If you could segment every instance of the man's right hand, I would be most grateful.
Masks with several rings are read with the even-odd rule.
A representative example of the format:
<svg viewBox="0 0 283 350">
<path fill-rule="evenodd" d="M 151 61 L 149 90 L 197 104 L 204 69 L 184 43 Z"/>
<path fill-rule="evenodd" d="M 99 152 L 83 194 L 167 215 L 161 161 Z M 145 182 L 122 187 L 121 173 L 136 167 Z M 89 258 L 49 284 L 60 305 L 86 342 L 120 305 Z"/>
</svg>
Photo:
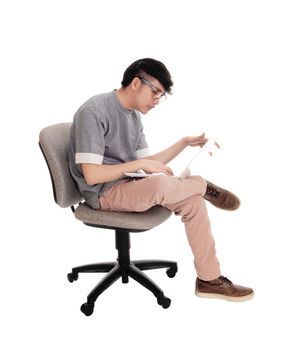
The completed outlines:
<svg viewBox="0 0 283 350">
<path fill-rule="evenodd" d="M 166 175 L 174 175 L 172 169 L 169 167 L 165 165 L 160 161 L 145 159 L 143 159 L 142 168 L 146 173 L 163 173 Z"/>
</svg>

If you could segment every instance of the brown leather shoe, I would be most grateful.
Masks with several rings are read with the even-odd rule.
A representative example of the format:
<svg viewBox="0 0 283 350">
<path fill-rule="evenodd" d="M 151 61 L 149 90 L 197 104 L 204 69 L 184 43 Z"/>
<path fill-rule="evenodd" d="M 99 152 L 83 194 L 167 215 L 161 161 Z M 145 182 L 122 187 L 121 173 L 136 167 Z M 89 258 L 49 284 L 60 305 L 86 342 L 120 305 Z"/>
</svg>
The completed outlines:
<svg viewBox="0 0 283 350">
<path fill-rule="evenodd" d="M 238 197 L 229 191 L 221 188 L 206 180 L 207 184 L 207 189 L 204 198 L 210 202 L 212 204 L 217 207 L 221 209 L 230 210 L 236 210 L 240 205 L 240 201 Z"/>
<path fill-rule="evenodd" d="M 246 301 L 252 299 L 254 295 L 253 289 L 233 284 L 229 279 L 223 276 L 221 276 L 216 279 L 209 281 L 204 281 L 198 278 L 196 280 L 196 285 L 195 294 L 200 297 L 207 298 L 213 298 L 224 299 L 224 300 L 237 302 L 240 301 Z"/>
</svg>

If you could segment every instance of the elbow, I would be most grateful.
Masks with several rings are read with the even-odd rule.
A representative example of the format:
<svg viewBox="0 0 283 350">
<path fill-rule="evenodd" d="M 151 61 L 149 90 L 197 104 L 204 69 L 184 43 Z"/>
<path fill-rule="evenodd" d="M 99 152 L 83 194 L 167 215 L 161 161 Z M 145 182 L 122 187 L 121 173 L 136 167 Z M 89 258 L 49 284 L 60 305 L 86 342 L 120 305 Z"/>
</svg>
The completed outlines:
<svg viewBox="0 0 283 350">
<path fill-rule="evenodd" d="M 95 185 L 99 183 L 93 178 L 88 177 L 84 177 L 85 183 L 90 186 L 94 186 Z"/>
<path fill-rule="evenodd" d="M 85 183 L 89 186 L 93 186 L 97 183 L 94 182 L 85 180 Z"/>
<path fill-rule="evenodd" d="M 90 186 L 93 186 L 99 183 L 95 177 L 91 174 L 86 174 L 84 173 L 83 175 L 85 183 Z"/>
<path fill-rule="evenodd" d="M 82 164 L 82 173 L 85 183 L 90 186 L 93 186 L 99 183 L 101 181 L 98 181 L 96 174 L 96 172 L 93 164 Z"/>
</svg>

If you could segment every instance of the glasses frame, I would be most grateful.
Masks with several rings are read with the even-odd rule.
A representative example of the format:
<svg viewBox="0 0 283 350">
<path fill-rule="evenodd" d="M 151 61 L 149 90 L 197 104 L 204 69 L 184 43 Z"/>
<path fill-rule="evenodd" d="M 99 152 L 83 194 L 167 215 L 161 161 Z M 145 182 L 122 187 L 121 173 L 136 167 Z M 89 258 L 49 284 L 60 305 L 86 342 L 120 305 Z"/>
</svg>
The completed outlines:
<svg viewBox="0 0 283 350">
<path fill-rule="evenodd" d="M 146 79 L 140 76 L 137 76 L 142 82 L 150 88 L 153 93 L 153 94 L 152 98 L 154 99 L 165 100 L 167 97 L 167 93 L 165 92 L 163 92 L 151 83 Z"/>
</svg>

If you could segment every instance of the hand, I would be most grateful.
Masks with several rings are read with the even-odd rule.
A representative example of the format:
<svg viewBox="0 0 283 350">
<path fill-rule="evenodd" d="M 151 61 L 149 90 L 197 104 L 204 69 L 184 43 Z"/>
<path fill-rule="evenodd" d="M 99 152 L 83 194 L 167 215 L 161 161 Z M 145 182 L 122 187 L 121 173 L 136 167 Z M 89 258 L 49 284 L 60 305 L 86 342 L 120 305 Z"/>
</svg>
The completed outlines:
<svg viewBox="0 0 283 350">
<path fill-rule="evenodd" d="M 166 175 L 174 175 L 173 172 L 170 167 L 167 166 L 162 163 L 163 162 L 153 160 L 145 159 L 143 160 L 142 169 L 147 173 L 163 173 Z"/>
<path fill-rule="evenodd" d="M 198 136 L 189 136 L 185 137 L 185 140 L 186 144 L 193 147 L 198 146 L 203 147 L 204 145 L 208 140 L 209 139 L 205 137 L 205 133 L 202 134 Z M 220 148 L 219 144 L 215 141 L 214 143 L 216 147 Z M 212 152 L 210 152 L 209 153 L 212 157 Z"/>
<path fill-rule="evenodd" d="M 202 147 L 208 140 L 209 139 L 205 137 L 205 133 L 202 134 L 198 136 L 189 136 L 185 137 L 186 146 L 187 145 L 188 145 L 193 147 L 198 146 Z"/>
</svg>

